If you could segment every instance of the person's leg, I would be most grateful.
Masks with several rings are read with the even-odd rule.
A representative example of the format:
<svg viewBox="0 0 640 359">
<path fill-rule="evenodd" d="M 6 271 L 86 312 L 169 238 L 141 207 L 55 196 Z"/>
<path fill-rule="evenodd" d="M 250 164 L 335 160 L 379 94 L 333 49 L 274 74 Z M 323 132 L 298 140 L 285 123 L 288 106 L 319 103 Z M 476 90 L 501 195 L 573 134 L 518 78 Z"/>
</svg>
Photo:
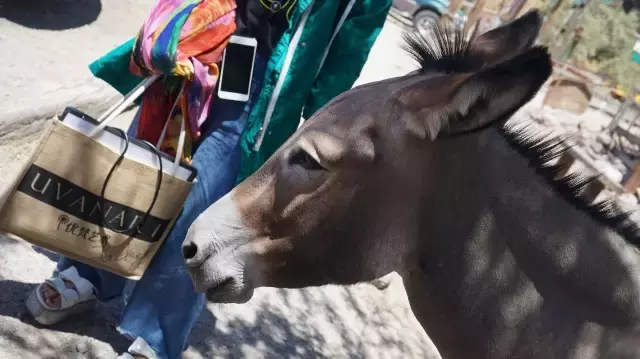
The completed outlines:
<svg viewBox="0 0 640 359">
<path fill-rule="evenodd" d="M 243 130 L 251 107 L 251 102 L 258 95 L 264 71 L 265 61 L 257 59 L 254 70 L 251 99 L 249 104 L 218 99 L 213 102 L 210 120 L 203 132 L 204 134 L 194 154 L 193 165 L 197 170 L 197 181 L 194 185 L 182 211 L 173 228 L 142 278 L 136 283 L 120 324 L 119 331 L 131 337 L 142 337 L 156 352 L 159 358 L 179 359 L 185 347 L 189 333 L 204 304 L 204 296 L 195 292 L 185 267 L 181 251 L 181 246 L 190 226 L 197 216 L 218 199 L 231 190 L 235 182 L 239 166 L 237 153 L 239 137 Z"/>
</svg>

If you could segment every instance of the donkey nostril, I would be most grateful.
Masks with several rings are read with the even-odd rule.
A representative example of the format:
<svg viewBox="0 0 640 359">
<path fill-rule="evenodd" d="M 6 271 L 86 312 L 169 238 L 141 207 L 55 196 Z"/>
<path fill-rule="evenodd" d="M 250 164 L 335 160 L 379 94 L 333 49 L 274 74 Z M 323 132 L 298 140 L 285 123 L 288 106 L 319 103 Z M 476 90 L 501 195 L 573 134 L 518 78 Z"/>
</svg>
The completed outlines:
<svg viewBox="0 0 640 359">
<path fill-rule="evenodd" d="M 196 244 L 192 242 L 183 245 L 182 248 L 182 253 L 185 260 L 191 259 L 195 257 L 197 253 L 198 249 Z"/>
</svg>

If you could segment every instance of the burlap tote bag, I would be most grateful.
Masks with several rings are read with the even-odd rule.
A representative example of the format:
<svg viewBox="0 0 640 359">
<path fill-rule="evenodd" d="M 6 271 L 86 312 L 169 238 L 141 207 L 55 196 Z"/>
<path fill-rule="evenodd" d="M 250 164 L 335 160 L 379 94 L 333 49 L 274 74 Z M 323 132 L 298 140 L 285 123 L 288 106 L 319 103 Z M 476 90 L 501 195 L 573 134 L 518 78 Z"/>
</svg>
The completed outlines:
<svg viewBox="0 0 640 359">
<path fill-rule="evenodd" d="M 180 212 L 195 179 L 196 169 L 179 162 L 180 150 L 175 159 L 158 151 L 158 145 L 128 138 L 124 131 L 106 126 L 159 77 L 154 76 L 145 80 L 97 120 L 69 107 L 61 117 L 53 122 L 44 135 L 33 156 L 15 183 L 4 196 L 4 204 L 0 203 L 0 231 L 12 237 L 20 238 L 33 244 L 131 279 L 140 279 Z M 179 143 L 184 144 L 185 126 L 183 122 Z M 159 144 L 168 130 L 166 124 Z"/>
</svg>

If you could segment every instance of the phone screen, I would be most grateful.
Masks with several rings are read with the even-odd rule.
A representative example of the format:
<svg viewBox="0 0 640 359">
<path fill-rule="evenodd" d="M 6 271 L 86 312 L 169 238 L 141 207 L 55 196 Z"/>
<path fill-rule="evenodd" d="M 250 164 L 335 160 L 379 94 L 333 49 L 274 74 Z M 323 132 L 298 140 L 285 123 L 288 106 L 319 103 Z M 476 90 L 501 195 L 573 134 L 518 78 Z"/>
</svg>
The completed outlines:
<svg viewBox="0 0 640 359">
<path fill-rule="evenodd" d="M 251 74 L 254 57 L 254 51 L 255 47 L 234 43 L 228 43 L 226 50 L 223 67 L 223 72 L 220 86 L 220 90 L 233 93 L 248 94 L 249 92 Z"/>
</svg>

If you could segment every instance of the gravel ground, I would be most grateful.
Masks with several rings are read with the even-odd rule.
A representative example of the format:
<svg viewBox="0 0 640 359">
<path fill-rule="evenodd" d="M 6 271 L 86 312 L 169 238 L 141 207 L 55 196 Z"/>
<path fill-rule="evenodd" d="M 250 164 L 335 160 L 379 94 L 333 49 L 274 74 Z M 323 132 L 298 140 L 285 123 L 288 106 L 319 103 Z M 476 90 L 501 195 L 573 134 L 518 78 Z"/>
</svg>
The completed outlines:
<svg viewBox="0 0 640 359">
<path fill-rule="evenodd" d="M 193 331 L 184 358 L 252 358 L 309 357 L 424 358 L 437 357 L 430 341 L 411 313 L 400 278 L 395 276 L 391 286 L 382 291 L 368 284 L 346 287 L 330 286 L 300 290 L 260 289 L 247 305 L 208 305 Z M 41 328 L 27 316 L 22 302 L 33 288 L 50 275 L 55 265 L 56 255 L 20 241 L 0 236 L 0 358 L 81 358 L 112 359 L 130 344 L 115 331 L 121 307 L 120 301 L 99 304 L 96 312 L 50 328 Z M 401 31 L 399 26 L 390 21 L 386 24 L 357 84 L 404 74 L 413 68 L 413 64 L 398 47 Z M 8 185 L 29 156 L 41 133 L 42 120 L 8 133 L 0 133 L 0 149 L 6 156 L 0 164 L 0 190 Z M 119 121 L 119 126 L 126 127 L 132 115 L 131 111 Z M 0 95 L 10 92 L 3 84 Z"/>
</svg>

